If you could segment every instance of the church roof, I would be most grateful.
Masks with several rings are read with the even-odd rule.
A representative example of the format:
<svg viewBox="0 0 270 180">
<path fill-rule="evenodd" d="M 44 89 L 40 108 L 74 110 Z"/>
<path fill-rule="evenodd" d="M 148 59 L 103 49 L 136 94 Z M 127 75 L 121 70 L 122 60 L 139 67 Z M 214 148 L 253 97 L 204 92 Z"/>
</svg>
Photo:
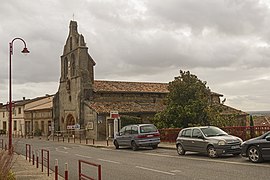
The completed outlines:
<svg viewBox="0 0 270 180">
<path fill-rule="evenodd" d="M 220 114 L 225 115 L 229 115 L 233 114 L 242 115 L 246 116 L 250 114 L 247 113 L 242 111 L 229 106 L 223 104 L 219 104 L 222 110 L 222 113 Z"/>
<path fill-rule="evenodd" d="M 94 91 L 97 92 L 126 92 L 149 93 L 168 93 L 168 83 L 162 83 L 142 82 L 134 82 L 114 81 L 109 81 L 95 80 L 94 83 Z"/>
<path fill-rule="evenodd" d="M 165 106 L 164 104 L 160 103 L 147 103 L 129 102 L 87 102 L 87 105 L 98 113 L 110 113 L 110 110 L 116 110 L 120 113 L 155 113 L 164 110 Z"/>
</svg>

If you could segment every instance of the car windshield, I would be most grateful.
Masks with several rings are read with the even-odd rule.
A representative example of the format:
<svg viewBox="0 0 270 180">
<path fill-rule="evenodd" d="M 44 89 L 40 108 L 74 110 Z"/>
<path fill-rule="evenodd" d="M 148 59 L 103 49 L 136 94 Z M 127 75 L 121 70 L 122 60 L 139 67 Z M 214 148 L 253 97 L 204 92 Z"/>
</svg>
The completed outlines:
<svg viewBox="0 0 270 180">
<path fill-rule="evenodd" d="M 143 125 L 145 126 L 140 126 L 140 133 L 146 133 L 157 132 L 157 128 L 153 125 Z"/>
<path fill-rule="evenodd" d="M 229 135 L 227 133 L 220 129 L 216 127 L 204 127 L 206 128 L 201 128 L 202 131 L 206 137 L 219 136 Z"/>
</svg>

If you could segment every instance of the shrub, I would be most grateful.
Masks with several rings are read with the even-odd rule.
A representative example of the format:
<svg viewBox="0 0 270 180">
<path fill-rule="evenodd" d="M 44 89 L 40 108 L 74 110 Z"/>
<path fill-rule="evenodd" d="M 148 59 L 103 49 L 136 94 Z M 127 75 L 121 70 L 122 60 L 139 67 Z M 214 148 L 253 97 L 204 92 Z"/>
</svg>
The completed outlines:
<svg viewBox="0 0 270 180">
<path fill-rule="evenodd" d="M 34 133 L 35 136 L 41 136 L 42 135 L 42 131 L 40 129 L 36 129 Z"/>
<path fill-rule="evenodd" d="M 0 180 L 15 180 L 15 177 L 11 170 L 13 157 L 13 153 L 10 154 L 8 151 L 0 150 L 0 163 L 1 161 L 0 166 Z"/>
</svg>

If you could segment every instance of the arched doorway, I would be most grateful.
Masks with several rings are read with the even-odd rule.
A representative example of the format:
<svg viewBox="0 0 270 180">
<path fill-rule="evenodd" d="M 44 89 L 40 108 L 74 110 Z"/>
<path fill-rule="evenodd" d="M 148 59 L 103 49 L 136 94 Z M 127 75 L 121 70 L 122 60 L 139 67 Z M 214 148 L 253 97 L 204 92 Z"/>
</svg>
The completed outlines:
<svg viewBox="0 0 270 180">
<path fill-rule="evenodd" d="M 75 120 L 72 114 L 69 114 L 66 119 L 66 129 L 68 133 L 68 135 L 75 135 L 75 130 L 73 129 L 67 129 L 68 126 L 75 125 Z"/>
</svg>

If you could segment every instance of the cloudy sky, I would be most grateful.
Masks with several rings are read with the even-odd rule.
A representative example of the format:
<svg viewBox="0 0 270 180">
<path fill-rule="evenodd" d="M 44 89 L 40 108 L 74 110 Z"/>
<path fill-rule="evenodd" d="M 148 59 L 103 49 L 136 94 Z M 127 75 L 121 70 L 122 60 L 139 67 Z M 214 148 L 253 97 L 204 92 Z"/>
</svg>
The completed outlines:
<svg viewBox="0 0 270 180">
<path fill-rule="evenodd" d="M 104 80 L 138 81 L 151 82 L 169 82 L 179 75 L 179 70 L 189 71 L 200 79 L 206 81 L 211 90 L 224 95 L 227 105 L 246 111 L 257 110 L 270 110 L 270 1 L 264 0 L 167 0 L 47 0 L 10 0 L 1 2 L 0 16 L 0 102 L 6 103 L 8 99 L 8 89 L 9 45 L 13 38 L 20 37 L 25 40 L 31 53 L 26 56 L 20 53 L 24 44 L 18 40 L 14 41 L 14 53 L 12 57 L 13 91 L 13 99 L 17 100 L 23 97 L 30 98 L 56 93 L 58 88 L 60 69 L 60 58 L 68 33 L 69 21 L 74 18 L 78 23 L 78 32 L 84 35 L 90 54 L 96 62 L 95 71 L 95 79 Z"/>
</svg>

